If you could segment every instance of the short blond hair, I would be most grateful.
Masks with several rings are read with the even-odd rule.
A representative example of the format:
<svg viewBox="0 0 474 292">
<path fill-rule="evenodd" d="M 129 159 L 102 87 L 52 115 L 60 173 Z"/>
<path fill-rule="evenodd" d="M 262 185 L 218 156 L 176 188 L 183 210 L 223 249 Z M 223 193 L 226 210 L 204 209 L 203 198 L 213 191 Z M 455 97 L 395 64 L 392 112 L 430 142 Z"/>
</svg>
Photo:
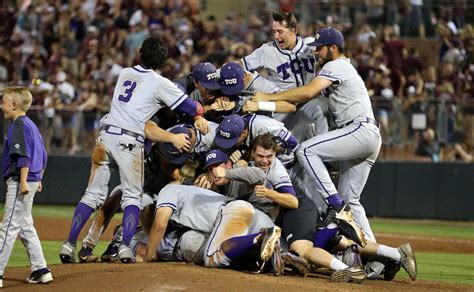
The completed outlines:
<svg viewBox="0 0 474 292">
<path fill-rule="evenodd" d="M 25 112 L 30 108 L 32 101 L 32 95 L 30 91 L 26 88 L 21 86 L 11 86 L 13 87 L 8 87 L 3 89 L 1 91 L 4 96 L 7 95 L 13 101 L 17 103 L 20 109 L 21 110 Z"/>
</svg>

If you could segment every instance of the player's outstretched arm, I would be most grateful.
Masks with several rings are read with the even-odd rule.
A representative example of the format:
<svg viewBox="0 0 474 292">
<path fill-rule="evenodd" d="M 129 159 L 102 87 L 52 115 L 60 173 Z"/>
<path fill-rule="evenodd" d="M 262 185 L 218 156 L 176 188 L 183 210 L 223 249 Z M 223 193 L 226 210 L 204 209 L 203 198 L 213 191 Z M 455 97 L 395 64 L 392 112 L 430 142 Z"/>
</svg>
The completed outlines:
<svg viewBox="0 0 474 292">
<path fill-rule="evenodd" d="M 180 134 L 174 134 L 161 128 L 153 121 L 150 120 L 145 123 L 145 134 L 148 139 L 154 142 L 160 142 L 171 143 L 180 151 L 188 151 L 191 147 L 191 143 L 188 139 L 187 135 L 182 133 Z"/>
<path fill-rule="evenodd" d="M 273 94 L 266 94 L 261 92 L 257 92 L 252 98 L 253 101 L 286 101 L 290 102 L 295 103 L 303 102 L 308 100 L 319 96 L 320 92 L 332 84 L 332 81 L 325 78 L 315 78 L 307 85 L 288 90 Z"/>
<path fill-rule="evenodd" d="M 174 210 L 171 207 L 163 206 L 156 209 L 156 213 L 154 221 L 152 227 L 150 231 L 148 244 L 146 250 L 145 261 L 148 262 L 157 261 L 157 257 L 156 250 L 158 246 L 163 238 L 165 232 L 168 225 L 169 220 Z"/>
</svg>

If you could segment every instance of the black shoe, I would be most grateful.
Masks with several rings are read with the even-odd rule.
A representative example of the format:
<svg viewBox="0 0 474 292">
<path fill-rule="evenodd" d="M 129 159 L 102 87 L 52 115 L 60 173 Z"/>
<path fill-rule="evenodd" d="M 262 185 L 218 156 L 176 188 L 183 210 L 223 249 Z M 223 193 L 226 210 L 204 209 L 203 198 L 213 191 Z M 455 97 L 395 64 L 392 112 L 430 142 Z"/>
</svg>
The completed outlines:
<svg viewBox="0 0 474 292">
<path fill-rule="evenodd" d="M 400 271 L 401 265 L 401 263 L 393 260 L 389 260 L 385 266 L 384 274 L 384 280 L 389 281 L 393 280 L 394 279 L 396 274 Z"/>
<path fill-rule="evenodd" d="M 119 247 L 113 242 L 109 244 L 106 250 L 101 256 L 101 258 L 100 256 L 101 262 L 114 262 L 118 261 L 118 251 Z"/>
<path fill-rule="evenodd" d="M 91 263 L 96 262 L 98 261 L 98 257 L 93 254 L 93 250 L 91 247 L 83 246 L 82 246 L 78 254 L 80 264 L 81 263 Z"/>
<path fill-rule="evenodd" d="M 45 284 L 53 281 L 53 278 L 51 272 L 49 268 L 44 268 L 35 271 L 31 273 L 30 277 L 26 279 L 26 282 L 31 284 L 35 284 L 40 283 Z"/>
</svg>

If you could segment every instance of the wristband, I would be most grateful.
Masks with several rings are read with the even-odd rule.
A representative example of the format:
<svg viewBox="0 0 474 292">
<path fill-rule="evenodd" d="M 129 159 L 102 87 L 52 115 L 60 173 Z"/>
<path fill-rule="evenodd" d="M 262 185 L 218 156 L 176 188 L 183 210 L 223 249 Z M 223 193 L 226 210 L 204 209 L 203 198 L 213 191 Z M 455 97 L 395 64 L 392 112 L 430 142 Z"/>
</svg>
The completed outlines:
<svg viewBox="0 0 474 292">
<path fill-rule="evenodd" d="M 266 102 L 260 101 L 259 100 L 258 105 L 259 110 L 263 111 L 274 112 L 275 112 L 276 108 L 276 103 L 274 102 Z"/>
</svg>

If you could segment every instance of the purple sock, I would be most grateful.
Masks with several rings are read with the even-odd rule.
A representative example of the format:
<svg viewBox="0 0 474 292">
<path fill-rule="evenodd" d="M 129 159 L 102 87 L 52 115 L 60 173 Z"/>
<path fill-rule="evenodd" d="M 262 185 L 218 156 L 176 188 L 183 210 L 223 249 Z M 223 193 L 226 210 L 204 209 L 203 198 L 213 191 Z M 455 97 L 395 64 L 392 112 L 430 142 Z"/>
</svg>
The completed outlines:
<svg viewBox="0 0 474 292">
<path fill-rule="evenodd" d="M 246 236 L 233 237 L 223 242 L 221 245 L 222 250 L 227 257 L 231 260 L 235 260 L 242 256 L 246 251 L 255 246 L 254 241 L 255 237 L 262 233 L 255 233 L 257 234 L 245 235 Z"/>
<path fill-rule="evenodd" d="M 338 212 L 343 208 L 345 203 L 342 199 L 338 193 L 332 195 L 327 198 L 328 204 L 332 207 Z"/>
<path fill-rule="evenodd" d="M 314 243 L 314 247 L 322 248 L 326 248 L 325 247 L 330 240 L 335 236 L 338 230 L 338 227 L 337 227 L 330 229 L 327 227 L 322 228 L 324 229 L 319 229 L 315 235 Z"/>
<path fill-rule="evenodd" d="M 94 210 L 92 208 L 85 204 L 81 202 L 79 202 L 76 207 L 70 231 L 68 238 L 68 240 L 71 244 L 75 246 L 78 237 L 80 232 Z"/>
<path fill-rule="evenodd" d="M 132 238 L 135 233 L 137 225 L 138 225 L 139 218 L 139 214 L 140 210 L 138 206 L 132 205 L 130 205 L 125 208 L 123 218 L 122 224 L 123 228 L 123 235 L 122 244 L 129 246 Z"/>
</svg>

